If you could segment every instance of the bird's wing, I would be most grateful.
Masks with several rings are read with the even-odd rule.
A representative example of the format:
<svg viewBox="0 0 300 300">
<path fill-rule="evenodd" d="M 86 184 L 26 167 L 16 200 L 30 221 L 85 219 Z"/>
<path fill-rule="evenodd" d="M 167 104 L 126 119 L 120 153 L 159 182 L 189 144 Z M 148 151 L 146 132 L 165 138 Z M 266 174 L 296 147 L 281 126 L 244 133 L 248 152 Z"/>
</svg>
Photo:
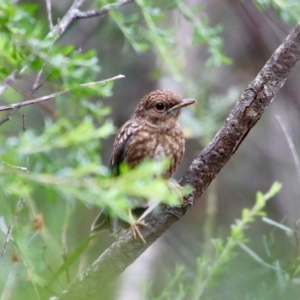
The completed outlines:
<svg viewBox="0 0 300 300">
<path fill-rule="evenodd" d="M 125 161 L 126 161 L 126 154 L 128 146 L 130 143 L 130 141 L 136 132 L 138 127 L 137 123 L 131 120 L 130 120 L 124 124 L 120 129 L 116 137 L 113 148 L 113 151 L 110 162 L 110 169 L 113 175 L 115 176 L 119 175 L 120 171 L 119 168 L 121 163 Z"/>
</svg>

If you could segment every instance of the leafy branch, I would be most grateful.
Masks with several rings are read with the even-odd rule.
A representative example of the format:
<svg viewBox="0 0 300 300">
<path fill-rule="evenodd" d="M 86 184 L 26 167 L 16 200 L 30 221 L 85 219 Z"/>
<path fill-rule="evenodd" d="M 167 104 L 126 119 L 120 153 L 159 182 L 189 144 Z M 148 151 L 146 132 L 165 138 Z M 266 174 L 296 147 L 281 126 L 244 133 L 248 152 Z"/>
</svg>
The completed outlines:
<svg viewBox="0 0 300 300">
<path fill-rule="evenodd" d="M 233 249 L 245 240 L 245 236 L 244 232 L 248 225 L 253 222 L 255 217 L 261 216 L 265 215 L 263 211 L 267 201 L 273 197 L 279 192 L 281 188 L 281 183 L 275 182 L 267 193 L 265 194 L 258 192 L 256 196 L 256 202 L 252 209 L 244 209 L 242 212 L 242 218 L 236 221 L 236 223 L 231 226 L 231 233 L 225 246 L 221 240 L 213 241 L 216 249 L 217 256 L 213 264 L 209 266 L 209 270 L 206 278 L 200 278 L 201 282 L 199 284 L 199 281 L 195 282 L 194 295 L 193 300 L 199 300 L 207 287 L 212 284 L 212 281 L 215 275 L 219 273 L 222 269 L 222 266 L 228 262 L 232 258 L 233 254 Z M 198 260 L 198 265 L 202 265 L 202 262 Z"/>
<path fill-rule="evenodd" d="M 52 94 L 21 102 L 8 105 L 0 106 L 0 111 L 13 110 L 21 108 L 21 107 L 30 105 L 43 102 L 52 99 L 56 97 L 72 91 L 71 89 L 64 89 L 66 90 L 59 91 Z M 105 84 L 112 81 L 123 78 L 126 76 L 120 74 L 111 78 L 95 82 L 84 83 L 79 85 L 79 87 L 84 88 L 88 87 L 92 89 L 94 85 L 101 84 Z"/>
</svg>

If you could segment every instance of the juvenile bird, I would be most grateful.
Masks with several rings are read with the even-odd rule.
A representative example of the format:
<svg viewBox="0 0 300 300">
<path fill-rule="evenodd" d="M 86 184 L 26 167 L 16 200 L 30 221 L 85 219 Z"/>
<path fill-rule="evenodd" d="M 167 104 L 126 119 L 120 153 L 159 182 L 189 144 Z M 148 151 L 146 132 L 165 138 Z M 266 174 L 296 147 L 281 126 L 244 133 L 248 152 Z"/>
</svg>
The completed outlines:
<svg viewBox="0 0 300 300">
<path fill-rule="evenodd" d="M 157 160 L 169 157 L 170 165 L 163 175 L 166 180 L 170 179 L 181 160 L 185 149 L 185 142 L 182 130 L 178 121 L 182 108 L 194 103 L 195 99 L 184 99 L 176 93 L 170 90 L 163 89 L 151 92 L 142 98 L 138 104 L 132 116 L 120 129 L 116 136 L 113 147 L 113 151 L 110 162 L 110 168 L 113 175 L 118 176 L 120 172 L 120 166 L 124 161 L 131 169 L 146 159 L 153 159 Z M 91 231 L 92 234 L 107 229 L 114 235 L 119 233 L 122 227 L 125 228 L 129 226 L 125 222 L 109 216 L 108 212 L 104 209 L 100 213 L 92 224 Z M 135 221 L 130 210 L 129 215 L 131 229 L 134 237 L 139 236 L 145 243 L 145 241 L 139 230 L 138 226 L 146 226 L 143 222 Z M 141 215 L 146 208 L 135 208 L 134 212 Z"/>
</svg>

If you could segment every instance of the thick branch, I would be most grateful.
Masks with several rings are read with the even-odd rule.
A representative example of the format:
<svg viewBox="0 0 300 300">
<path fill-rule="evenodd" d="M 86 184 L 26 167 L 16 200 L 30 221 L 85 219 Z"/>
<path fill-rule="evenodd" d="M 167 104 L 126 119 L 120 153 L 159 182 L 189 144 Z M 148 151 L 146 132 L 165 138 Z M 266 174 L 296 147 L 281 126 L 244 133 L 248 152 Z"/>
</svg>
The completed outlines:
<svg viewBox="0 0 300 300">
<path fill-rule="evenodd" d="M 129 232 L 122 236 L 95 261 L 85 272 L 81 274 L 75 282 L 68 287 L 66 291 L 56 299 L 91 299 L 100 294 L 102 290 L 108 286 L 110 282 L 120 274 L 133 262 L 176 221 L 181 218 L 200 196 L 237 149 L 250 130 L 257 122 L 263 113 L 280 89 L 300 58 L 300 25 L 297 25 L 272 56 L 254 80 L 245 90 L 220 130 L 209 144 L 192 163 L 188 170 L 180 182 L 181 185 L 190 184 L 194 186 L 194 191 L 184 199 L 184 205 L 177 207 L 163 207 L 161 213 L 147 215 L 145 221 L 148 226 L 140 229 L 147 243 L 143 244 L 140 240 L 134 240 Z"/>
</svg>

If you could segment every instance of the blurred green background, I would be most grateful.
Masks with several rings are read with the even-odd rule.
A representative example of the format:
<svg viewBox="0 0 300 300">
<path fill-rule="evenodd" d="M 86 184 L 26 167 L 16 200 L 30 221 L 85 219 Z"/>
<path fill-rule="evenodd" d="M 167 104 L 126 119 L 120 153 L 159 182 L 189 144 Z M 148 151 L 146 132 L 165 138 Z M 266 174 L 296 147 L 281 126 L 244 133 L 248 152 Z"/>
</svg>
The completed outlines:
<svg viewBox="0 0 300 300">
<path fill-rule="evenodd" d="M 145 167 L 116 182 L 106 177 L 115 132 L 131 115 L 138 101 L 147 93 L 158 88 L 172 89 L 185 97 L 195 98 L 197 103 L 183 112 L 181 120 L 186 137 L 186 154 L 174 177 L 179 180 L 192 161 L 220 128 L 242 91 L 254 78 L 275 50 L 299 20 L 300 8 L 298 1 L 239 1 L 235 0 L 137 1 L 122 6 L 108 14 L 98 17 L 73 21 L 64 33 L 55 41 L 52 37 L 45 38 L 49 31 L 45 1 L 4 1 L 0 6 L 0 55 L 2 63 L 0 70 L 1 83 L 13 70 L 28 66 L 22 75 L 0 97 L 0 106 L 69 89 L 73 91 L 41 104 L 24 107 L 15 112 L 10 120 L 1 125 L 0 247 L 5 242 L 7 226 L 15 223 L 11 239 L 0 262 L 0 300 L 13 299 L 46 299 L 64 289 L 73 279 L 99 256 L 115 239 L 106 233 L 101 233 L 81 256 L 47 286 L 63 262 L 89 234 L 90 227 L 101 206 L 109 205 L 113 213 L 122 215 L 130 203 L 132 178 L 148 175 Z M 298 88 L 300 77 L 299 66 L 293 72 L 270 107 L 208 189 L 184 218 L 180 220 L 129 267 L 119 279 L 99 295 L 99 299 L 299 299 L 298 267 L 299 263 L 299 216 L 300 212 L 299 171 L 281 124 L 285 126 L 298 154 L 299 150 L 300 106 Z M 264 210 L 268 218 L 274 221 L 271 225 L 259 217 L 248 225 L 241 243 L 247 243 L 248 250 L 238 245 L 229 251 L 225 260 L 210 277 L 210 273 L 225 245 L 214 246 L 213 240 L 226 242 L 232 238 L 231 225 L 240 218 L 242 209 L 254 207 L 257 191 L 267 192 L 275 180 L 282 183 L 282 190 L 268 202 Z M 59 22 L 73 2 L 51 0 L 53 24 Z M 80 89 L 79 84 L 113 77 L 122 73 L 126 78 L 89 88 Z M 82 10 L 91 10 L 114 1 L 85 1 Z M 24 198 L 24 207 L 17 213 L 18 219 L 14 222 L 17 203 Z M 26 133 L 22 132 L 23 114 L 26 114 Z M 205 288 L 201 296 L 195 292 L 203 283 Z M 37 79 L 41 86 L 37 91 L 31 91 Z M 28 173 L 11 166 L 29 167 Z M 156 190 L 163 183 L 159 181 L 151 183 Z M 166 191 L 162 189 L 159 199 L 165 199 Z M 156 174 L 160 166 L 153 166 L 152 174 Z M 39 79 L 38 72 L 42 67 L 43 73 Z M 2 112 L 0 118 L 4 118 L 8 112 Z"/>
</svg>

